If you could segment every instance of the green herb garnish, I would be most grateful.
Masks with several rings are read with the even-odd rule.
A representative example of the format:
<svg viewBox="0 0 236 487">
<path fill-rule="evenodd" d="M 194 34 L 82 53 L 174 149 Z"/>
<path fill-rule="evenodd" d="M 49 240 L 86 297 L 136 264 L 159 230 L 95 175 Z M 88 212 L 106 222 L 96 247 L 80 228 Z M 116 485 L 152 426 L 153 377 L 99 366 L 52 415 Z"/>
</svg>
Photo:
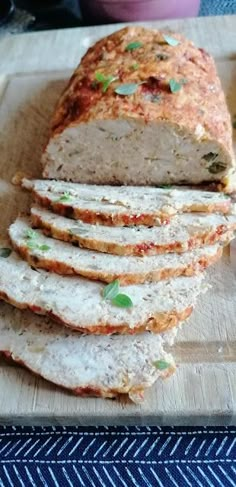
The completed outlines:
<svg viewBox="0 0 236 487">
<path fill-rule="evenodd" d="M 71 196 L 69 192 L 64 192 L 64 194 L 54 202 L 66 202 L 70 200 L 71 198 Z"/>
<path fill-rule="evenodd" d="M 164 360 L 160 360 L 153 362 L 153 365 L 159 370 L 164 370 L 170 367 L 170 364 Z"/>
<path fill-rule="evenodd" d="M 116 306 L 124 308 L 128 308 L 133 307 L 133 303 L 130 297 L 124 294 L 118 294 L 111 300 L 112 302 L 112 304 L 116 305 Z"/>
<path fill-rule="evenodd" d="M 171 93 L 176 93 L 181 90 L 182 86 L 182 83 L 175 80 L 176 79 L 172 79 L 169 81 L 169 85 Z"/>
<path fill-rule="evenodd" d="M 136 70 L 139 68 L 139 64 L 138 63 L 135 63 L 129 67 L 131 68 L 129 69 Z"/>
<path fill-rule="evenodd" d="M 172 185 L 163 185 L 159 186 L 161 189 L 171 189 L 172 187 Z"/>
<path fill-rule="evenodd" d="M 139 41 L 135 41 L 130 43 L 126 46 L 125 51 L 132 51 L 138 48 L 143 47 L 143 43 Z"/>
<path fill-rule="evenodd" d="M 126 95 L 130 95 L 134 94 L 137 90 L 141 83 L 128 83 L 126 84 L 120 85 L 115 89 L 115 93 L 119 95 L 126 96 Z"/>
<path fill-rule="evenodd" d="M 180 41 L 172 37 L 167 35 L 163 35 L 163 37 L 166 43 L 169 45 L 174 47 L 180 44 Z"/>
<path fill-rule="evenodd" d="M 113 75 L 106 76 L 101 73 L 97 72 L 96 74 L 95 72 L 95 77 L 98 82 L 102 84 L 102 91 L 104 94 L 107 90 L 110 84 L 115 81 L 119 79 L 117 76 L 111 76 Z"/>
<path fill-rule="evenodd" d="M 119 292 L 119 282 L 117 279 L 109 284 L 103 289 L 103 293 L 102 294 L 104 299 L 110 300 L 111 299 L 115 298 Z"/>
<path fill-rule="evenodd" d="M 37 248 L 42 251 L 46 251 L 50 250 L 50 246 L 49 246 L 45 244 L 41 244 L 43 245 L 38 245 L 38 247 Z"/>
<path fill-rule="evenodd" d="M 44 244 L 41 245 L 37 243 L 38 234 L 34 231 L 32 229 L 28 229 L 25 235 L 25 237 L 27 240 L 27 247 L 31 250 L 37 250 L 46 251 L 50 249 L 50 248 L 48 245 Z"/>
<path fill-rule="evenodd" d="M 9 248 L 1 248 L 0 251 L 0 257 L 4 258 L 8 258 L 12 252 L 13 251 Z"/>
<path fill-rule="evenodd" d="M 119 293 L 119 281 L 117 278 L 116 280 L 106 286 L 103 290 L 102 295 L 105 300 L 109 300 L 115 305 L 119 307 L 128 308 L 132 307 L 133 303 L 130 297 L 124 294 Z"/>
<path fill-rule="evenodd" d="M 38 237 L 37 233 L 33 230 L 31 229 L 29 229 L 26 231 L 25 238 L 32 239 L 34 239 Z"/>
</svg>

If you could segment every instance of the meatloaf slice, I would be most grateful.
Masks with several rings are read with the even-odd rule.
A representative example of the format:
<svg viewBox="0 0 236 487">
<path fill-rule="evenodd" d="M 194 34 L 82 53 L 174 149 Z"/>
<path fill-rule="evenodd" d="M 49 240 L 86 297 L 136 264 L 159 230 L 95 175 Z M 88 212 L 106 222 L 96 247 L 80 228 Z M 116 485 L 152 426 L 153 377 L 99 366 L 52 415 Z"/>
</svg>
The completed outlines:
<svg viewBox="0 0 236 487">
<path fill-rule="evenodd" d="M 183 275 L 191 276 L 203 270 L 214 263 L 219 260 L 222 254 L 222 248 L 219 244 L 194 250 L 184 253 L 181 257 L 177 254 L 136 257 L 137 256 L 121 256 L 103 253 L 72 246 L 68 243 L 61 242 L 47 237 L 39 230 L 32 231 L 29 219 L 21 217 L 16 220 L 9 228 L 9 235 L 13 246 L 18 253 L 32 266 L 36 268 L 40 268 L 60 274 L 70 274 L 81 275 L 87 278 L 109 282 L 119 279 L 120 284 L 135 284 L 162 280 Z"/>
<path fill-rule="evenodd" d="M 235 165 L 232 144 L 232 130 L 230 117 L 225 98 L 213 59 L 204 49 L 195 47 L 192 42 L 178 34 L 146 29 L 139 26 L 131 26 L 118 31 L 99 41 L 88 50 L 72 76 L 58 103 L 51 125 L 50 137 L 42 158 L 44 177 L 85 183 L 142 185 L 179 184 L 187 183 L 196 184 L 209 181 L 225 181 Z"/>
<path fill-rule="evenodd" d="M 33 226 L 42 228 L 45 233 L 57 239 L 71 242 L 80 246 L 86 248 L 119 255 L 134 255 L 138 256 L 159 254 L 173 252 L 185 252 L 204 245 L 210 245 L 223 240 L 231 239 L 233 236 L 228 234 L 236 228 L 236 215 L 230 215 L 225 216 L 214 214 L 210 215 L 200 214 L 186 214 L 178 215 L 173 219 L 169 225 L 158 227 L 137 226 L 133 227 L 111 227 L 99 225 L 93 225 L 79 221 L 75 221 L 55 214 L 46 209 L 34 205 L 31 209 L 31 217 Z"/>
<path fill-rule="evenodd" d="M 232 207 L 231 199 L 223 194 L 215 192 L 188 189 L 141 187 L 121 187 L 86 185 L 56 181 L 23 179 L 22 184 L 24 188 L 32 191 L 35 200 L 42 205 L 52 209 L 57 213 L 76 219 L 80 219 L 88 223 L 98 223 L 106 225 L 137 225 L 141 224 L 148 225 L 159 225 L 168 222 L 173 215 L 184 212 L 211 212 L 228 213 Z"/>
<path fill-rule="evenodd" d="M 163 335 L 152 335 L 148 333 L 136 336 L 103 336 L 81 335 L 72 331 L 68 334 L 67 330 L 43 317 L 35 316 L 30 312 L 13 309 L 7 304 L 2 304 L 0 311 L 0 351 L 6 355 L 47 380 L 70 390 L 75 394 L 83 396 L 89 396 L 115 397 L 121 394 L 128 394 L 131 399 L 138 402 L 142 399 L 143 392 L 149 387 L 160 377 L 165 378 L 174 372 L 175 368 L 173 357 L 164 351 L 163 346 L 170 341 L 175 334 L 175 329 Z"/>
<path fill-rule="evenodd" d="M 113 302 L 114 295 L 111 293 L 104 297 L 105 287 L 102 283 L 75 276 L 62 276 L 44 271 L 33 270 L 29 264 L 19 258 L 13 251 L 8 257 L 0 259 L 0 298 L 21 309 L 29 309 L 37 314 L 47 315 L 59 322 L 78 331 L 86 332 L 94 334 L 101 334 L 124 333 L 131 334 L 149 330 L 159 333 L 175 326 L 190 316 L 198 294 L 206 288 L 203 284 L 203 274 L 199 274 L 193 277 L 180 277 L 171 280 L 121 287 L 119 291 L 119 296 L 128 303 L 127 307 L 119 307 Z"/>
</svg>

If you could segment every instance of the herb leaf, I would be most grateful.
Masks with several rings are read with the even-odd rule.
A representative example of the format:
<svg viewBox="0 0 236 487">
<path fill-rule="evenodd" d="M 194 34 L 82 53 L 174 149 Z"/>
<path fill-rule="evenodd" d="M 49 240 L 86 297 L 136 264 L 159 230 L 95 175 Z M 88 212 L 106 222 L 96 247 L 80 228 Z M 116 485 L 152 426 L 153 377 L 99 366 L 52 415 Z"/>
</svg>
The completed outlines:
<svg viewBox="0 0 236 487">
<path fill-rule="evenodd" d="M 180 41 L 172 37 L 167 35 L 163 35 L 163 37 L 167 44 L 174 47 L 180 44 Z"/>
<path fill-rule="evenodd" d="M 25 238 L 32 239 L 34 239 L 38 237 L 37 233 L 33 230 L 32 229 L 28 229 L 25 235 Z"/>
<path fill-rule="evenodd" d="M 105 287 L 102 294 L 104 299 L 109 300 L 111 300 L 117 296 L 119 292 L 119 282 L 116 278 L 116 280 L 106 286 Z"/>
<path fill-rule="evenodd" d="M 182 84 L 181 82 L 177 82 L 175 79 L 171 79 L 169 82 L 170 90 L 173 93 L 177 93 L 182 88 Z"/>
<path fill-rule="evenodd" d="M 130 43 L 126 46 L 125 51 L 132 51 L 138 48 L 143 47 L 143 43 L 139 41 L 135 41 Z"/>
<path fill-rule="evenodd" d="M 71 194 L 70 196 L 69 192 L 64 192 L 64 194 L 54 202 L 65 202 L 70 200 L 71 198 Z"/>
<path fill-rule="evenodd" d="M 117 294 L 112 300 L 112 304 L 116 305 L 116 306 L 124 308 L 128 308 L 133 307 L 133 303 L 130 297 L 124 294 Z"/>
<path fill-rule="evenodd" d="M 4 258 L 8 258 L 12 252 L 13 251 L 9 248 L 1 248 L 0 251 L 0 257 Z"/>
<path fill-rule="evenodd" d="M 101 73 L 97 72 L 96 74 L 95 72 L 95 77 L 98 82 L 102 83 L 103 87 L 102 86 L 102 91 L 104 94 L 107 90 L 110 84 L 115 81 L 119 79 L 117 76 L 111 76 L 113 75 L 105 76 Z"/>
<path fill-rule="evenodd" d="M 222 162 L 214 162 L 206 169 L 212 174 L 217 174 L 224 171 L 226 168 L 227 166 L 228 165 Z"/>
<path fill-rule="evenodd" d="M 141 83 L 125 83 L 127 84 L 120 85 L 115 89 L 115 93 L 119 95 L 126 96 L 126 95 L 130 95 L 134 94 L 137 90 L 138 88 Z"/>
<path fill-rule="evenodd" d="M 137 63 L 135 63 L 129 67 L 131 68 L 129 69 L 133 70 L 137 70 L 139 68 L 139 64 Z"/>
<path fill-rule="evenodd" d="M 170 364 L 164 360 L 159 360 L 154 362 L 153 361 L 153 365 L 159 370 L 164 370 L 168 368 L 169 368 Z"/>
<path fill-rule="evenodd" d="M 172 187 L 172 185 L 162 185 L 158 187 L 161 187 L 159 188 L 166 189 L 171 189 Z"/>
<path fill-rule="evenodd" d="M 49 246 L 45 244 L 41 244 L 43 245 L 38 245 L 38 249 L 42 251 L 46 251 L 50 250 L 50 246 Z"/>
</svg>

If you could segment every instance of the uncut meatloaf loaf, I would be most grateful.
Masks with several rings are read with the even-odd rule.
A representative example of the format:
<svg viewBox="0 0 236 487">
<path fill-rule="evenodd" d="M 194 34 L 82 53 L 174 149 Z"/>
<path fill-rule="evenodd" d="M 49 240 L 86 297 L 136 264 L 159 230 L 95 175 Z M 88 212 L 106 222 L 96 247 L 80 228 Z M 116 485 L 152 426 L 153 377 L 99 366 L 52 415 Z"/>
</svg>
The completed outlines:
<svg viewBox="0 0 236 487">
<path fill-rule="evenodd" d="M 52 121 L 50 137 L 43 156 L 43 177 L 48 178 L 63 179 L 78 182 L 98 184 L 155 185 L 168 184 L 196 184 L 204 182 L 219 181 L 226 184 L 235 163 L 233 155 L 231 122 L 224 95 L 212 57 L 203 49 L 199 49 L 181 35 L 155 31 L 136 26 L 123 29 L 99 41 L 89 49 L 71 78 L 59 101 Z"/>
</svg>

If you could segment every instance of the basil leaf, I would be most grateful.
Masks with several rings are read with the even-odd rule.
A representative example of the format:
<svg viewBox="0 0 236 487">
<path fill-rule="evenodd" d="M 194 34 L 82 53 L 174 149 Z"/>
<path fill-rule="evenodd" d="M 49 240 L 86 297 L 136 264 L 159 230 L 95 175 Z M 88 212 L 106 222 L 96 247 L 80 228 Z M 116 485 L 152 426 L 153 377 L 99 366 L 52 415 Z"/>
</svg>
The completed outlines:
<svg viewBox="0 0 236 487">
<path fill-rule="evenodd" d="M 116 305 L 116 306 L 124 308 L 128 308 L 133 307 L 133 303 L 130 297 L 124 294 L 117 294 L 112 300 L 112 304 Z"/>
<path fill-rule="evenodd" d="M 119 86 L 115 89 L 115 93 L 119 95 L 126 96 L 126 95 L 130 95 L 134 94 L 137 90 L 140 84 L 141 83 L 128 83 Z"/>
<path fill-rule="evenodd" d="M 161 189 L 171 189 L 172 187 L 172 185 L 163 185 L 159 186 Z"/>
<path fill-rule="evenodd" d="M 12 252 L 13 251 L 9 248 L 1 248 L 0 251 L 0 257 L 4 258 L 8 258 Z"/>
<path fill-rule="evenodd" d="M 111 300 L 117 296 L 119 292 L 119 282 L 120 281 L 116 280 L 106 286 L 105 287 L 103 290 L 102 294 L 104 299 L 109 300 Z"/>
<path fill-rule="evenodd" d="M 169 81 L 170 91 L 173 93 L 177 93 L 182 87 L 182 83 L 178 82 L 174 79 L 172 79 Z"/>
<path fill-rule="evenodd" d="M 42 251 L 46 251 L 50 250 L 50 246 L 49 246 L 45 244 L 41 244 L 43 245 L 38 245 L 38 249 Z"/>
<path fill-rule="evenodd" d="M 153 365 L 159 370 L 164 370 L 170 367 L 170 364 L 164 360 L 160 360 L 153 362 Z"/>
<path fill-rule="evenodd" d="M 32 239 L 34 239 L 38 237 L 37 233 L 33 230 L 32 229 L 28 229 L 25 235 L 25 238 Z"/>
<path fill-rule="evenodd" d="M 143 47 L 143 43 L 139 41 L 135 41 L 130 43 L 126 46 L 125 51 L 132 51 L 138 48 Z"/>
<path fill-rule="evenodd" d="M 167 44 L 174 47 L 180 44 L 180 41 L 172 37 L 167 35 L 163 35 L 163 37 Z"/>
</svg>

